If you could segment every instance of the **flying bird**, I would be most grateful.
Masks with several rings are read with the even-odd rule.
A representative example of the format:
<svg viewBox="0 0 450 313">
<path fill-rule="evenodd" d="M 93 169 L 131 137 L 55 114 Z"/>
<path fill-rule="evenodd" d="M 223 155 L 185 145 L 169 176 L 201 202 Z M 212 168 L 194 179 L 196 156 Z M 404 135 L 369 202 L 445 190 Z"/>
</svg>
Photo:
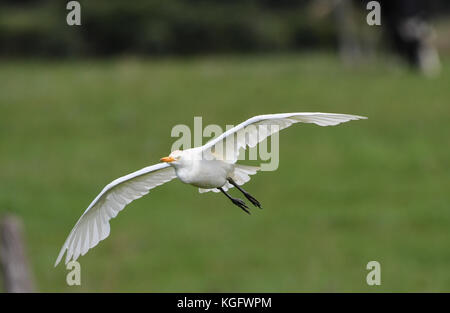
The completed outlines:
<svg viewBox="0 0 450 313">
<path fill-rule="evenodd" d="M 109 220 L 115 217 L 127 204 L 147 194 L 151 189 L 177 178 L 184 183 L 198 187 L 201 193 L 210 191 L 221 192 L 234 204 L 247 213 L 250 213 L 247 205 L 242 199 L 232 197 L 227 191 L 234 186 L 255 206 L 261 208 L 261 203 L 240 186 L 249 181 L 251 175 L 256 174 L 258 167 L 236 164 L 241 149 L 254 146 L 273 134 L 296 123 L 311 123 L 321 126 L 337 125 L 351 120 L 366 119 L 366 117 L 346 114 L 326 113 L 281 113 L 255 116 L 221 134 L 204 145 L 190 149 L 172 151 L 169 156 L 160 159 L 161 163 L 149 166 L 115 180 L 106 186 L 91 203 L 76 223 L 65 242 L 55 262 L 56 267 L 67 250 L 65 261 L 66 265 L 70 260 L 75 260 L 108 236 L 110 232 Z"/>
</svg>

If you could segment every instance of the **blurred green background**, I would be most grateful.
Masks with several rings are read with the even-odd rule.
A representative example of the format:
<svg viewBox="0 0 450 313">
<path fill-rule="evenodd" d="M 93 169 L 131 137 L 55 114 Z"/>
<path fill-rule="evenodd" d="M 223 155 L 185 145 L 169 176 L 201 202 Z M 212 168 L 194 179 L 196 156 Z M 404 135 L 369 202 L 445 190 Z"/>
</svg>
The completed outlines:
<svg viewBox="0 0 450 313">
<path fill-rule="evenodd" d="M 126 55 L 102 57 L 29 58 L 18 52 L 0 59 L 0 211 L 13 213 L 23 218 L 28 255 L 38 291 L 65 292 L 91 291 L 136 292 L 255 292 L 450 291 L 449 208 L 450 148 L 447 141 L 450 130 L 450 59 L 444 50 L 440 75 L 430 79 L 386 56 L 353 67 L 345 66 L 332 50 L 304 52 L 294 50 L 290 52 L 178 56 Z M 171 128 L 179 123 L 193 126 L 193 116 L 203 116 L 203 124 L 236 124 L 258 114 L 305 111 L 337 112 L 364 115 L 370 119 L 331 127 L 299 124 L 280 132 L 280 164 L 277 171 L 259 173 L 245 186 L 264 206 L 249 217 L 220 194 L 199 194 L 196 188 L 174 181 L 153 190 L 145 197 L 132 203 L 111 222 L 111 235 L 79 260 L 82 267 L 80 287 L 67 287 L 65 277 L 68 272 L 63 265 L 53 268 L 54 261 L 68 233 L 86 207 L 107 183 L 120 176 L 154 163 L 168 154 L 174 139 L 170 137 Z M 366 284 L 366 264 L 372 260 L 381 262 L 382 286 L 371 287 Z"/>
</svg>

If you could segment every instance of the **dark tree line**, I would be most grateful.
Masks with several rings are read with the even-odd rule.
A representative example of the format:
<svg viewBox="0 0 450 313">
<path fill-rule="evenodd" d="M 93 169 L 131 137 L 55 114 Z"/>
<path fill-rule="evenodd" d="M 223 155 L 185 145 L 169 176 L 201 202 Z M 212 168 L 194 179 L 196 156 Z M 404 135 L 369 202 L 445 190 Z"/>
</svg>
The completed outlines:
<svg viewBox="0 0 450 313">
<path fill-rule="evenodd" d="M 132 1 L 114 0 L 80 0 L 82 11 L 82 26 L 67 26 L 66 21 L 66 1 L 56 0 L 3 0 L 0 4 L 0 55 L 9 56 L 27 55 L 38 56 L 82 56 L 122 54 L 143 54 L 147 55 L 231 52 L 281 51 L 328 47 L 336 47 L 338 38 L 332 16 L 327 15 L 317 18 L 313 9 L 315 0 L 136 0 Z M 434 0 L 440 12 L 449 9 L 448 1 Z M 334 0 L 320 0 L 331 5 Z"/>
</svg>

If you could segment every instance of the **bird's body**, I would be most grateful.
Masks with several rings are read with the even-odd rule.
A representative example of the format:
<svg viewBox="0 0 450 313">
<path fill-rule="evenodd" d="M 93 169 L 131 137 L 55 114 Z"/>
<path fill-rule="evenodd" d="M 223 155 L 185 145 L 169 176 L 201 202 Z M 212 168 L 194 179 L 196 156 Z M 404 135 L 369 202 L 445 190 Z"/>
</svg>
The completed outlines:
<svg viewBox="0 0 450 313">
<path fill-rule="evenodd" d="M 207 189 L 217 188 L 221 187 L 227 183 L 227 179 L 234 171 L 234 164 L 230 164 L 220 160 L 195 160 L 188 166 L 179 169 L 175 168 L 176 175 L 183 183 L 190 184 L 196 187 Z"/>
<path fill-rule="evenodd" d="M 248 208 L 241 199 L 231 197 L 226 191 L 234 186 L 254 205 L 261 208 L 260 203 L 240 186 L 250 180 L 250 175 L 255 175 L 259 167 L 242 165 L 236 163 L 240 148 L 253 147 L 274 133 L 295 123 L 313 123 L 320 126 L 336 125 L 343 122 L 366 118 L 360 116 L 330 113 L 282 113 L 256 116 L 236 126 L 202 146 L 182 151 L 177 150 L 172 152 L 169 156 L 161 159 L 162 163 L 153 165 L 117 179 L 106 186 L 84 212 L 72 230 L 65 242 L 56 261 L 55 266 L 59 263 L 63 255 L 67 251 L 65 263 L 68 263 L 71 259 L 75 260 L 108 236 L 110 231 L 109 220 L 117 215 L 128 203 L 147 194 L 150 190 L 175 178 L 179 179 L 184 183 L 198 187 L 200 192 L 214 191 L 224 193 L 233 203 L 249 214 Z M 224 144 L 231 138 L 233 145 Z"/>
<path fill-rule="evenodd" d="M 174 155 L 183 154 L 183 160 L 179 162 L 169 162 L 174 168 L 177 176 L 182 182 L 188 184 L 201 188 L 208 189 L 221 187 L 227 182 L 227 178 L 234 172 L 234 164 L 225 162 L 214 158 L 206 158 L 202 156 L 202 150 L 198 148 L 194 148 L 181 151 L 176 151 Z"/>
</svg>

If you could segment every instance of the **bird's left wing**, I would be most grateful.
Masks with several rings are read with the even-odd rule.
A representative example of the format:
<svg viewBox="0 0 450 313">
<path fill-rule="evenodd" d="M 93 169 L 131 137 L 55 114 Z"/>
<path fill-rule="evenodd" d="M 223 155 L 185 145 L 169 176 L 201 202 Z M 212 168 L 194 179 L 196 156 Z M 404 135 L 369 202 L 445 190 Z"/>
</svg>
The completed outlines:
<svg viewBox="0 0 450 313">
<path fill-rule="evenodd" d="M 70 233 L 61 250 L 55 263 L 55 267 L 59 262 L 67 249 L 65 263 L 67 264 L 71 259 L 76 260 L 80 255 L 84 255 L 89 249 L 97 245 L 98 242 L 108 237 L 110 230 L 109 220 L 113 218 L 128 204 L 132 201 L 146 195 L 152 189 L 176 177 L 174 169 L 165 163 L 160 163 L 155 165 L 149 166 L 125 176 L 119 178 L 107 185 L 88 207 L 82 215 Z"/>
<path fill-rule="evenodd" d="M 268 137 L 281 130 L 290 126 L 295 123 L 313 123 L 320 126 L 332 126 L 352 120 L 366 119 L 366 117 L 354 115 L 333 113 L 322 113 L 318 112 L 312 113 L 286 113 L 262 115 L 253 117 L 225 132 L 216 138 L 211 140 L 201 147 L 204 156 L 208 157 L 212 156 L 231 163 L 236 163 L 241 148 L 245 149 L 248 146 L 252 148 Z"/>
</svg>

